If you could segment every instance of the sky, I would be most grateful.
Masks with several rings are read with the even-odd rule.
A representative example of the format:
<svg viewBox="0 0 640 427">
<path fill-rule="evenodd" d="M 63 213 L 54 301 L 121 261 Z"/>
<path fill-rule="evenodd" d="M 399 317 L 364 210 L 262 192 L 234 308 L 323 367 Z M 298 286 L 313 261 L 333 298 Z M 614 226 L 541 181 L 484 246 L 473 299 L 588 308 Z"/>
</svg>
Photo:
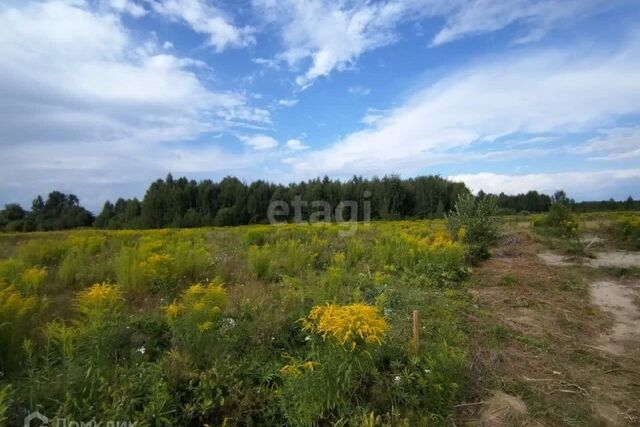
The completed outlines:
<svg viewBox="0 0 640 427">
<path fill-rule="evenodd" d="M 34 196 L 56 190 L 77 194 L 83 205 L 96 212 L 108 198 L 142 197 L 150 182 L 169 173 L 194 179 L 219 179 L 231 174 L 248 182 L 258 179 L 286 183 L 327 175 L 341 179 L 398 174 L 404 178 L 432 173 L 464 182 L 474 191 L 517 193 L 534 189 L 548 193 L 563 188 L 576 200 L 640 197 L 640 4 L 637 0 L 603 2 L 598 0 L 52 0 L 48 1 L 0 0 L 0 204 L 18 202 L 28 209 Z"/>
</svg>

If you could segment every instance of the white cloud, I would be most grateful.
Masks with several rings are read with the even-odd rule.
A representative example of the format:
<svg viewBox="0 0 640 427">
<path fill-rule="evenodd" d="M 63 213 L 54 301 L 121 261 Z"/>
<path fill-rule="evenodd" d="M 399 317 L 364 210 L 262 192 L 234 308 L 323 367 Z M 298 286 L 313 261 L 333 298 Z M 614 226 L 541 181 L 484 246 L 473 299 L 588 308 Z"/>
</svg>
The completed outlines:
<svg viewBox="0 0 640 427">
<path fill-rule="evenodd" d="M 521 175 L 513 175 L 489 173 L 465 174 L 448 176 L 451 180 L 464 182 L 474 192 L 481 190 L 490 193 L 499 193 L 514 194 L 523 193 L 532 190 L 549 193 L 562 189 L 566 191 L 570 197 L 574 197 L 580 200 L 595 200 L 608 198 L 614 195 L 620 198 L 625 197 L 635 191 L 636 198 L 640 187 L 640 169 L 622 169 L 598 171 L 550 173 L 541 173 Z"/>
<path fill-rule="evenodd" d="M 251 135 L 249 136 L 241 136 L 240 139 L 246 144 L 256 150 L 269 150 L 277 147 L 279 142 L 272 137 L 265 135 Z"/>
<path fill-rule="evenodd" d="M 516 23 L 524 27 L 516 41 L 521 43 L 539 39 L 552 29 L 598 11 L 608 6 L 593 0 L 570 0 L 559 2 L 552 0 L 542 0 L 534 2 L 527 0 L 384 0 L 375 2 L 351 0 L 252 0 L 258 18 L 275 25 L 281 36 L 285 50 L 277 57 L 287 62 L 295 70 L 303 66 L 307 69 L 295 79 L 299 86 L 306 87 L 319 77 L 327 76 L 334 70 L 340 71 L 350 68 L 363 53 L 394 43 L 399 39 L 398 28 L 401 24 L 436 18 L 445 23 L 432 38 L 431 45 L 439 45 L 473 35 L 496 31 Z M 420 33 L 421 25 L 413 29 Z"/>
<path fill-rule="evenodd" d="M 294 165 L 298 174 L 314 176 L 320 173 L 382 173 L 400 170 L 415 170 L 440 160 L 443 155 L 449 156 L 453 149 L 461 150 L 484 141 L 493 141 L 499 137 L 526 134 L 532 137 L 563 132 L 590 131 L 609 125 L 619 115 L 640 112 L 640 78 L 634 70 L 640 68 L 640 39 L 633 37 L 614 51 L 602 52 L 592 46 L 571 51 L 540 50 L 533 54 L 505 57 L 475 65 L 418 90 L 399 107 L 388 112 L 382 117 L 372 117 L 367 121 L 373 124 L 364 130 L 350 134 L 325 150 L 310 152 L 304 160 Z"/>
<path fill-rule="evenodd" d="M 262 18 L 275 23 L 281 28 L 281 34 L 286 50 L 279 56 L 291 66 L 297 66 L 304 60 L 311 59 L 311 65 L 303 75 L 298 76 L 297 83 L 301 86 L 306 86 L 318 77 L 327 75 L 334 69 L 341 70 L 347 68 L 364 52 L 390 43 L 397 38 L 392 30 L 405 10 L 400 2 L 369 2 L 314 0 L 288 0 L 284 1 L 266 0 L 254 0 L 254 5 Z"/>
<path fill-rule="evenodd" d="M 573 151 L 576 153 L 589 155 L 591 160 L 608 160 L 608 161 L 640 158 L 640 127 L 631 127 L 629 128 L 615 128 L 604 131 L 602 135 L 587 141 L 587 143 L 577 147 Z"/>
<path fill-rule="evenodd" d="M 295 106 L 298 102 L 298 100 L 296 99 L 282 99 L 278 101 L 278 104 L 285 107 L 290 107 Z"/>
<path fill-rule="evenodd" d="M 146 15 L 147 11 L 140 5 L 131 0 L 108 0 L 109 6 L 121 13 L 127 13 L 135 17 L 141 17 Z"/>
<path fill-rule="evenodd" d="M 205 0 L 147 0 L 151 5 L 154 11 L 171 19 L 181 21 L 187 24 L 196 32 L 209 36 L 208 44 L 220 52 L 229 47 L 239 47 L 246 46 L 255 42 L 252 27 L 238 27 L 234 25 L 230 17 L 223 11 Z"/>
<path fill-rule="evenodd" d="M 515 41 L 519 42 L 527 42 L 540 39 L 544 34 L 564 21 L 575 20 L 589 13 L 593 13 L 604 6 L 590 0 L 568 0 L 560 2 L 553 0 L 532 1 L 528 0 L 488 0 L 480 1 L 458 0 L 459 1 L 433 2 L 434 7 L 429 13 L 435 16 L 443 16 L 446 21 L 445 25 L 433 38 L 432 45 L 442 44 L 473 35 L 495 31 L 517 22 L 524 26 L 526 32 Z"/>
<path fill-rule="evenodd" d="M 305 150 L 309 148 L 308 146 L 304 144 L 301 140 L 297 139 L 289 139 L 286 143 L 287 148 L 292 151 L 296 151 Z"/>
<path fill-rule="evenodd" d="M 0 72 L 0 141 L 0 192 L 5 198 L 9 188 L 32 189 L 43 191 L 64 187 L 64 183 L 75 182 L 82 187 L 99 180 L 117 182 L 126 177 L 133 181 L 149 181 L 171 170 L 200 168 L 187 163 L 203 164 L 205 157 L 211 171 L 242 163 L 237 159 L 228 160 L 218 150 L 176 145 L 173 141 L 189 141 L 209 132 L 262 127 L 270 123 L 270 112 L 249 105 L 245 96 L 235 93 L 214 91 L 205 86 L 199 73 L 208 71 L 197 61 L 166 54 L 152 41 L 135 42 L 120 20 L 120 15 L 108 9 L 95 9 L 83 1 L 52 1 L 27 3 L 17 2 L 0 5 L 0 57 L 4 58 Z"/>
</svg>

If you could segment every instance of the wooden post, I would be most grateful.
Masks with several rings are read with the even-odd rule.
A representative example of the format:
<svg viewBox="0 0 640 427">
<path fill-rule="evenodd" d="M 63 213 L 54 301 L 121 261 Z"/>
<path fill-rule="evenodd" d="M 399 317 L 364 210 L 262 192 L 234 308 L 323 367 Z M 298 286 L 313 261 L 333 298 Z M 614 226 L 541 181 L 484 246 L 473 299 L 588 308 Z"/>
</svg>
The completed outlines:
<svg viewBox="0 0 640 427">
<path fill-rule="evenodd" d="M 417 310 L 413 310 L 412 317 L 412 343 L 414 351 L 418 352 L 419 344 L 419 314 Z"/>
</svg>

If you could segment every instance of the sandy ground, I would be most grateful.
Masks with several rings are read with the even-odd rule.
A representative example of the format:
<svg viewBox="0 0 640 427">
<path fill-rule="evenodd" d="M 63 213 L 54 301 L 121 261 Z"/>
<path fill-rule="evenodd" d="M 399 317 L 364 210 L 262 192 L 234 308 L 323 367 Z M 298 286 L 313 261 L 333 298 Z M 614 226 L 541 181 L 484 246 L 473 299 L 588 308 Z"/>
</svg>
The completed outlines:
<svg viewBox="0 0 640 427">
<path fill-rule="evenodd" d="M 478 309 L 469 319 L 473 328 L 470 367 L 477 391 L 466 399 L 478 405 L 461 406 L 456 425 L 486 425 L 486 414 L 515 412 L 514 420 L 492 425 L 597 426 L 640 426 L 640 297 L 640 257 L 640 253 L 621 251 L 614 248 L 600 249 L 595 258 L 571 259 L 553 252 L 539 238 L 527 231 L 515 229 L 500 243 L 493 257 L 475 270 L 471 291 Z M 514 398 L 495 399 L 503 392 Z M 521 402 L 527 407 L 526 416 L 522 414 Z M 499 410 L 491 407 L 497 400 L 501 406 Z"/>
<path fill-rule="evenodd" d="M 621 268 L 640 268 L 640 253 L 634 252 L 615 250 L 596 252 L 595 257 L 591 258 L 575 259 L 554 253 L 550 251 L 544 251 L 537 254 L 547 265 L 556 266 L 569 266 L 577 264 L 582 264 L 596 268 L 602 267 Z"/>
<path fill-rule="evenodd" d="M 625 343 L 629 342 L 634 343 L 640 341 L 640 309 L 636 303 L 640 295 L 638 291 L 638 284 L 626 284 L 615 281 L 603 280 L 594 282 L 591 286 L 591 292 L 593 301 L 600 309 L 609 313 L 614 317 L 614 324 L 611 329 L 603 332 L 600 338 L 601 343 L 600 347 L 609 352 L 618 355 L 623 355 L 625 351 Z"/>
</svg>

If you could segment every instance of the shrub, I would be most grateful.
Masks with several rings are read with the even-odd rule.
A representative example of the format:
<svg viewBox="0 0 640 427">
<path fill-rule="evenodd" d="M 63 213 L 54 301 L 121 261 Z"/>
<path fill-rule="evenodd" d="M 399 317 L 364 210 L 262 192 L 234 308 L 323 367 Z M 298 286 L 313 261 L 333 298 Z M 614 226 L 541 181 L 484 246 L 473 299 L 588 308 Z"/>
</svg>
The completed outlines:
<svg viewBox="0 0 640 427">
<path fill-rule="evenodd" d="M 563 237 L 571 237 L 576 235 L 579 225 L 577 217 L 573 214 L 569 205 L 563 201 L 556 201 L 551 206 L 548 213 L 541 219 L 534 221 L 534 226 L 547 228 L 557 233 Z"/>
<path fill-rule="evenodd" d="M 633 216 L 624 217 L 615 221 L 611 226 L 611 230 L 616 238 L 632 249 L 640 250 L 640 215 L 635 215 Z"/>
<path fill-rule="evenodd" d="M 488 196 L 481 198 L 476 198 L 471 194 L 460 194 L 453 210 L 446 216 L 448 228 L 452 236 L 462 242 L 467 246 L 467 253 L 471 262 L 475 262 L 490 257 L 489 248 L 496 241 L 499 236 L 499 220 L 496 216 L 497 210 L 497 199 L 492 196 Z"/>
</svg>

